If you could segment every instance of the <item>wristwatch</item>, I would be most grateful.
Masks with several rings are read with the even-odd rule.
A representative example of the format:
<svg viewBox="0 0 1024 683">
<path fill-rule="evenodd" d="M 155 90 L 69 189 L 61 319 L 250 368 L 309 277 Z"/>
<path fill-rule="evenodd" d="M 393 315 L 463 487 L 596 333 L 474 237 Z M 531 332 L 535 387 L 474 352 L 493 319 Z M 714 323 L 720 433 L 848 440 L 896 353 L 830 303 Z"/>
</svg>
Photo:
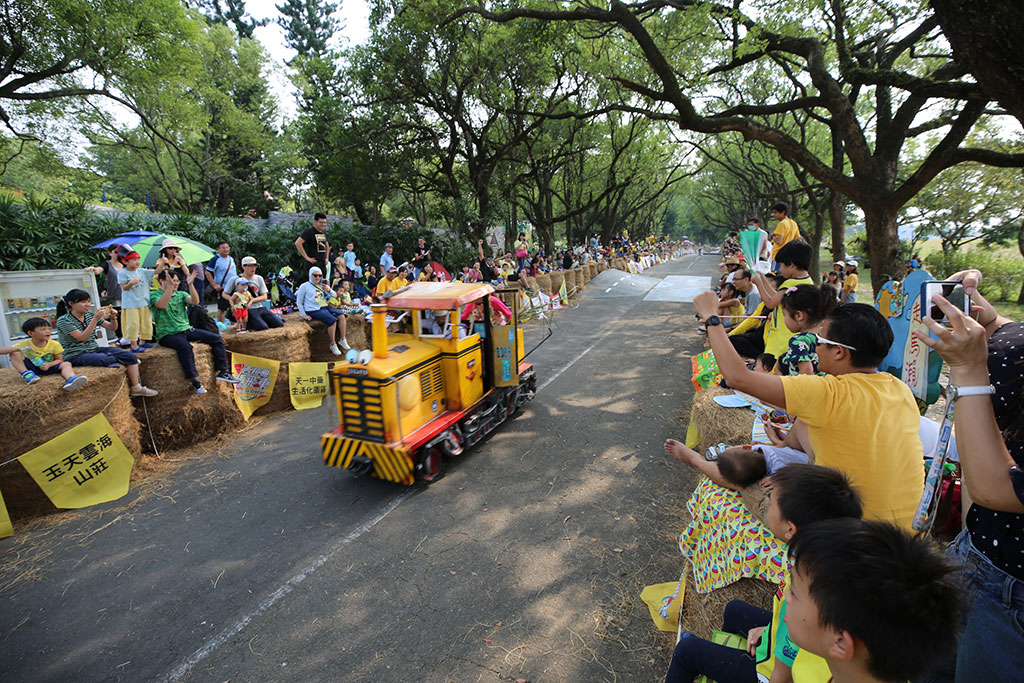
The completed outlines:
<svg viewBox="0 0 1024 683">
<path fill-rule="evenodd" d="M 948 390 L 949 400 L 954 401 L 961 397 L 967 396 L 988 395 L 992 395 L 996 394 L 994 385 L 957 386 L 950 383 Z"/>
<path fill-rule="evenodd" d="M 722 321 L 720 317 L 716 315 L 712 315 L 706 319 L 705 324 L 707 327 L 722 325 Z"/>
</svg>

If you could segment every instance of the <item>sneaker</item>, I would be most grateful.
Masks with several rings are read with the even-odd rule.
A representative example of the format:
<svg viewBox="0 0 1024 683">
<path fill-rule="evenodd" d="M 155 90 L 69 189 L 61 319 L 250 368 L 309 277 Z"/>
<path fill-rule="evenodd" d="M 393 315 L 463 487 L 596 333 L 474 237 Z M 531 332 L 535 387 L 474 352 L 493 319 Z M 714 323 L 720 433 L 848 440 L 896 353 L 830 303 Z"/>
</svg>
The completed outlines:
<svg viewBox="0 0 1024 683">
<path fill-rule="evenodd" d="M 248 330 L 246 329 L 240 329 L 238 330 L 237 330 L 236 334 L 242 334 L 247 333 Z"/>
<path fill-rule="evenodd" d="M 154 344 L 147 342 L 143 342 L 143 343 L 139 345 L 139 348 L 148 350 L 154 348 Z"/>
<path fill-rule="evenodd" d="M 238 378 L 226 371 L 216 374 L 216 380 L 234 384 L 241 382 Z"/>
<path fill-rule="evenodd" d="M 26 370 L 22 375 L 26 382 L 31 385 L 40 381 L 41 379 L 36 373 L 30 370 Z"/>
<path fill-rule="evenodd" d="M 63 390 L 68 391 L 73 391 L 80 388 L 89 380 L 84 376 L 72 376 L 66 380 L 62 387 Z"/>
<path fill-rule="evenodd" d="M 351 349 L 350 345 L 348 344 L 347 339 L 342 339 L 339 344 L 341 348 L 347 351 Z"/>
<path fill-rule="evenodd" d="M 341 351 L 336 343 L 332 343 L 328 346 L 333 355 L 339 356 L 343 355 L 342 351 Z"/>
<path fill-rule="evenodd" d="M 196 396 L 200 396 L 205 394 L 208 392 L 202 384 L 198 384 L 198 385 L 194 387 L 194 392 Z"/>
<path fill-rule="evenodd" d="M 149 388 L 142 385 L 140 385 L 131 388 L 130 395 L 134 397 L 152 397 L 158 395 L 158 391 Z"/>
<path fill-rule="evenodd" d="M 128 340 L 128 339 L 123 337 L 118 340 L 118 345 L 124 348 L 129 348 L 131 344 L 130 340 Z"/>
</svg>

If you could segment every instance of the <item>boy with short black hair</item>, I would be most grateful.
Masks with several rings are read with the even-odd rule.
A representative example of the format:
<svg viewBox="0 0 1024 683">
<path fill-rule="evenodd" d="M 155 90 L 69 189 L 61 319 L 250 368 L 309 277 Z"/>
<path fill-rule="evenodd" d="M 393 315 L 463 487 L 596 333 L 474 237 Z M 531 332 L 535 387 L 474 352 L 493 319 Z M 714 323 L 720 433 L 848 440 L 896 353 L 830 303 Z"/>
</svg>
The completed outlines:
<svg viewBox="0 0 1024 683">
<path fill-rule="evenodd" d="M 746 651 L 704 640 L 686 631 L 676 646 L 665 683 L 690 683 L 701 673 L 720 683 L 751 682 L 770 679 L 791 680 L 786 669 L 797 669 L 802 680 L 828 680 L 828 669 L 823 661 L 810 652 L 802 652 L 788 639 L 784 581 L 775 594 L 772 612 L 739 600 L 728 602 L 723 615 L 723 631 L 748 638 Z M 831 519 L 850 517 L 859 518 L 862 513 L 860 499 L 847 477 L 835 469 L 795 463 L 781 469 L 771 479 L 771 493 L 766 524 L 773 534 L 783 542 L 789 542 L 799 527 Z"/>
<path fill-rule="evenodd" d="M 87 381 L 87 377 L 75 375 L 71 363 L 63 360 L 63 348 L 60 343 L 51 338 L 52 330 L 50 323 L 46 319 L 36 317 L 27 319 L 22 325 L 22 331 L 30 338 L 18 342 L 10 347 L 0 348 L 0 354 L 11 355 L 11 365 L 20 372 L 27 384 L 33 384 L 40 381 L 40 375 L 62 375 L 65 381 L 62 387 L 65 391 L 73 391 L 83 386 Z"/>
<path fill-rule="evenodd" d="M 849 519 L 835 519 L 809 524 L 796 533 L 790 543 L 791 573 L 785 599 L 787 609 L 784 619 L 791 639 L 803 651 L 813 653 L 825 659 L 834 681 L 906 681 L 926 674 L 938 658 L 956 648 L 957 631 L 965 609 L 965 595 L 952 562 L 932 548 L 926 538 L 912 535 L 888 523 Z"/>
</svg>

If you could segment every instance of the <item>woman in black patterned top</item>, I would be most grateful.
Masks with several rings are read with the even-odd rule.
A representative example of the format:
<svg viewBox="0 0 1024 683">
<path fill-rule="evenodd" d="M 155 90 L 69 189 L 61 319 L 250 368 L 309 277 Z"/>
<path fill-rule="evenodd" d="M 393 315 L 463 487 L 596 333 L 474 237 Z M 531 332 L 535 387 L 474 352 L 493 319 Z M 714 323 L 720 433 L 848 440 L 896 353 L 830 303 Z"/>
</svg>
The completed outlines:
<svg viewBox="0 0 1024 683">
<path fill-rule="evenodd" d="M 966 528 L 949 549 L 964 563 L 965 584 L 974 600 L 956 650 L 926 681 L 986 682 L 1024 680 L 1024 324 L 999 316 L 991 305 L 975 291 L 981 272 L 968 270 L 953 277 L 962 279 L 975 304 L 982 306 L 977 322 L 963 315 L 941 297 L 936 297 L 950 324 L 951 330 L 925 318 L 926 323 L 939 340 L 918 335 L 921 340 L 939 352 L 950 366 L 952 384 L 958 387 L 986 387 L 991 383 L 993 393 L 969 393 L 956 399 L 955 410 L 958 449 L 964 470 L 964 483 L 973 501 L 967 515 Z"/>
</svg>

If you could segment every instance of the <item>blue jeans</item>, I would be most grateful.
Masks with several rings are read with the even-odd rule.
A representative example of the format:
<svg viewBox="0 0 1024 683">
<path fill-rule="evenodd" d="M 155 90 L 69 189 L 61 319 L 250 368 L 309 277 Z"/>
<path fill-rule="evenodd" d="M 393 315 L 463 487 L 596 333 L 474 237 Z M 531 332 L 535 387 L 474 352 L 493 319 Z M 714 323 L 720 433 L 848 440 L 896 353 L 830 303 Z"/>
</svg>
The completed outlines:
<svg viewBox="0 0 1024 683">
<path fill-rule="evenodd" d="M 689 632 L 685 632 L 676 647 L 665 679 L 665 683 L 691 683 L 699 675 L 706 675 L 718 683 L 758 683 L 754 658 L 745 651 L 704 640 Z M 727 604 L 723 614 L 723 631 L 745 637 L 752 628 L 769 625 L 771 618 L 771 612 L 739 600 L 733 600 Z"/>
<path fill-rule="evenodd" d="M 312 318 L 325 324 L 325 326 L 330 327 L 336 324 L 339 317 L 344 317 L 344 312 L 332 306 L 328 306 L 312 311 L 307 310 L 306 314 Z"/>
<path fill-rule="evenodd" d="M 997 681 L 1019 681 L 1024 679 L 1024 582 L 1009 575 L 996 567 L 973 546 L 968 533 L 965 529 L 950 546 L 948 553 L 963 563 L 965 587 L 973 601 L 959 637 L 956 651 L 940 662 L 936 669 L 919 681 L 931 683 L 954 681 L 958 683 L 993 683 Z"/>
<path fill-rule="evenodd" d="M 229 371 L 225 346 L 221 336 L 204 330 L 191 328 L 183 332 L 166 335 L 159 340 L 159 345 L 175 350 L 187 380 L 197 380 L 198 374 L 195 364 L 194 354 L 191 342 L 200 342 L 210 346 L 216 372 L 221 373 Z"/>
<path fill-rule="evenodd" d="M 270 310 L 260 305 L 250 308 L 247 327 L 249 331 L 263 331 L 269 328 L 279 328 L 283 326 L 284 321 Z"/>
<path fill-rule="evenodd" d="M 129 351 L 114 347 L 99 347 L 92 351 L 76 355 L 66 359 L 74 366 L 115 367 L 119 365 L 129 366 L 138 364 L 138 357 Z"/>
</svg>

